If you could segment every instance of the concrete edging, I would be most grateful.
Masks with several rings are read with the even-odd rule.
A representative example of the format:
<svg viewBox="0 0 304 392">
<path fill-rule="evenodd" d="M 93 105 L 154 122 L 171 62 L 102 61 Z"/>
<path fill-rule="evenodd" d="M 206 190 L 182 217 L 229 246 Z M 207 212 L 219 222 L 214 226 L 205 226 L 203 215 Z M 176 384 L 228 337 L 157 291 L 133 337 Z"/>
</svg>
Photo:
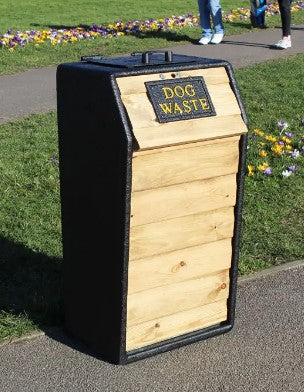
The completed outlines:
<svg viewBox="0 0 304 392">
<path fill-rule="evenodd" d="M 240 276 L 238 279 L 238 283 L 241 285 L 245 283 L 253 280 L 260 279 L 276 274 L 280 272 L 285 271 L 301 268 L 304 268 L 304 260 L 295 260 L 295 261 L 283 263 L 283 264 L 259 271 L 248 275 Z"/>
<path fill-rule="evenodd" d="M 38 330 L 29 334 L 19 337 L 14 337 L 3 340 L 5 341 L 0 342 L 0 349 L 4 346 L 5 346 L 12 343 L 20 343 L 29 341 L 45 335 L 45 332 L 43 331 Z"/>
</svg>

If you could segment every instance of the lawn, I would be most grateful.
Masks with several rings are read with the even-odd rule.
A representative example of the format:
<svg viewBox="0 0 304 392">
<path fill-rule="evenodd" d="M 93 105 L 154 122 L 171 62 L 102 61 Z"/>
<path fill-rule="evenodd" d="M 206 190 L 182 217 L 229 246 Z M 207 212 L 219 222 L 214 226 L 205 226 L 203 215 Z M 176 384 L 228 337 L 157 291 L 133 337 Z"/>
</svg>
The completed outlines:
<svg viewBox="0 0 304 392">
<path fill-rule="evenodd" d="M 67 1 L 54 0 L 49 3 L 39 0 L 34 2 L 31 0 L 20 0 L 17 2 L 0 2 L 0 9 L 1 18 L 0 23 L 0 32 L 4 32 L 8 28 L 19 29 L 23 30 L 30 29 L 41 29 L 79 26 L 80 25 L 106 24 L 118 20 L 128 21 L 129 20 L 143 20 L 151 18 L 161 18 L 173 15 L 183 15 L 189 13 L 198 13 L 198 8 L 197 3 L 192 1 L 172 0 L 158 0 L 157 2 L 150 0 L 143 2 L 139 0 L 113 1 L 109 2 L 104 0 L 89 0 L 85 2 L 78 0 L 65 0 Z M 244 7 L 248 7 L 249 3 L 245 0 L 223 0 L 221 3 L 225 14 L 233 8 Z"/>
<path fill-rule="evenodd" d="M 35 115 L 19 121 L 0 126 L 0 165 L 2 197 L 0 201 L 0 251 L 0 339 L 18 336 L 41 326 L 62 324 L 61 297 L 61 240 L 56 113 Z M 249 120 L 250 129 L 247 164 L 252 168 L 247 172 L 246 180 L 240 265 L 240 274 L 245 274 L 274 265 L 303 257 L 304 219 L 304 127 L 302 123 L 304 116 L 303 104 L 304 54 L 293 57 L 241 69 L 236 71 L 236 76 Z M 284 123 L 277 124 L 280 120 L 289 124 L 284 130 Z"/>
<path fill-rule="evenodd" d="M 173 2 L 172 0 L 147 1 L 143 3 L 139 0 L 135 0 L 124 2 L 105 2 L 94 0 L 85 2 L 68 0 L 64 2 L 57 0 L 47 3 L 41 1 L 21 0 L 17 2 L 0 2 L 0 35 L 4 33 L 11 27 L 14 31 L 43 30 L 69 28 L 80 26 L 90 27 L 94 24 L 109 24 L 119 19 L 124 22 L 135 20 L 155 19 L 190 13 L 198 14 L 197 2 L 177 0 Z M 37 43 L 28 45 L 24 48 L 18 47 L 12 51 L 5 49 L 0 49 L 0 74 L 12 73 L 32 68 L 58 64 L 63 62 L 79 60 L 81 55 L 98 54 L 105 56 L 136 51 L 159 48 L 190 42 L 197 41 L 201 33 L 200 27 L 195 26 L 163 31 L 157 31 L 145 33 L 135 36 L 121 36 L 114 38 L 107 38 L 99 37 L 93 40 L 83 40 L 70 44 L 65 45 L 61 44 L 52 46 L 50 42 L 42 44 Z M 251 29 L 250 21 L 246 19 L 237 19 L 225 25 L 227 35 L 246 32 Z M 236 9 L 240 7 L 249 7 L 249 0 L 222 0 L 223 14 L 229 13 L 231 9 Z M 277 15 L 267 18 L 268 27 L 280 26 L 280 17 Z M 304 23 L 304 18 L 303 10 L 293 13 L 293 23 Z"/>
<path fill-rule="evenodd" d="M 304 215 L 304 125 L 303 92 L 302 88 L 304 81 L 303 55 L 291 57 L 237 70 L 236 74 L 250 123 L 250 134 L 247 164 L 254 166 L 252 176 L 247 175 L 245 187 L 245 204 L 240 265 L 240 273 L 247 273 L 258 269 L 296 259 L 303 258 Z M 265 172 L 264 162 L 271 170 Z M 284 122 L 289 126 L 284 130 Z"/>
</svg>

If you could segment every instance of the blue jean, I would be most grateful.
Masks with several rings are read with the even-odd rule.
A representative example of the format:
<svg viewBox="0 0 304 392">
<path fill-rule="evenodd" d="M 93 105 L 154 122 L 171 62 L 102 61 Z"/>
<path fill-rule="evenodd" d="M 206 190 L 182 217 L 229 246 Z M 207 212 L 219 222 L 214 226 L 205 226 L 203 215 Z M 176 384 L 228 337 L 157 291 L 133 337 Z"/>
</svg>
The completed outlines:
<svg viewBox="0 0 304 392">
<path fill-rule="evenodd" d="M 220 3 L 220 0 L 198 0 L 199 9 L 200 15 L 200 23 L 203 30 L 202 37 L 211 37 L 212 33 L 212 30 L 210 18 L 212 19 L 214 33 L 220 34 L 224 34 L 224 28 L 222 20 L 222 11 Z"/>
</svg>

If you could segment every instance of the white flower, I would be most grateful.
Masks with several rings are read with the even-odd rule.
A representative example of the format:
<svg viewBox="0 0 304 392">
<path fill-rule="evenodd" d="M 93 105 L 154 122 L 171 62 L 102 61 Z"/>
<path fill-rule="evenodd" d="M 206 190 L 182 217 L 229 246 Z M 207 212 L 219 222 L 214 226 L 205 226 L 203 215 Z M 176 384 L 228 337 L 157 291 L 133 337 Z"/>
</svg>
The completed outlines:
<svg viewBox="0 0 304 392">
<path fill-rule="evenodd" d="M 286 170 L 282 172 L 282 176 L 283 178 L 288 177 L 292 174 L 292 171 Z"/>
<path fill-rule="evenodd" d="M 295 149 L 292 153 L 292 157 L 294 158 L 298 158 L 299 154 L 300 154 L 299 150 Z"/>
</svg>

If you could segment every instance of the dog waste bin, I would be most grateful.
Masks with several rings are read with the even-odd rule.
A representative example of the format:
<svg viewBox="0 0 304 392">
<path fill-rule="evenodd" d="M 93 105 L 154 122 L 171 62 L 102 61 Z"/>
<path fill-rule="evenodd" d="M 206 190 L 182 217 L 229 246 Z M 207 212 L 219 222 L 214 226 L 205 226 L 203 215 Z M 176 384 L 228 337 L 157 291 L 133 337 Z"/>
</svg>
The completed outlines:
<svg viewBox="0 0 304 392">
<path fill-rule="evenodd" d="M 64 270 L 64 308 L 66 329 L 89 346 L 99 357 L 113 363 L 122 364 L 226 332 L 232 328 L 234 318 L 237 265 L 247 130 L 246 119 L 231 65 L 226 61 L 157 52 L 143 52 L 126 57 L 102 58 L 97 56 L 85 57 L 79 62 L 58 65 L 57 74 L 58 115 Z"/>
</svg>

